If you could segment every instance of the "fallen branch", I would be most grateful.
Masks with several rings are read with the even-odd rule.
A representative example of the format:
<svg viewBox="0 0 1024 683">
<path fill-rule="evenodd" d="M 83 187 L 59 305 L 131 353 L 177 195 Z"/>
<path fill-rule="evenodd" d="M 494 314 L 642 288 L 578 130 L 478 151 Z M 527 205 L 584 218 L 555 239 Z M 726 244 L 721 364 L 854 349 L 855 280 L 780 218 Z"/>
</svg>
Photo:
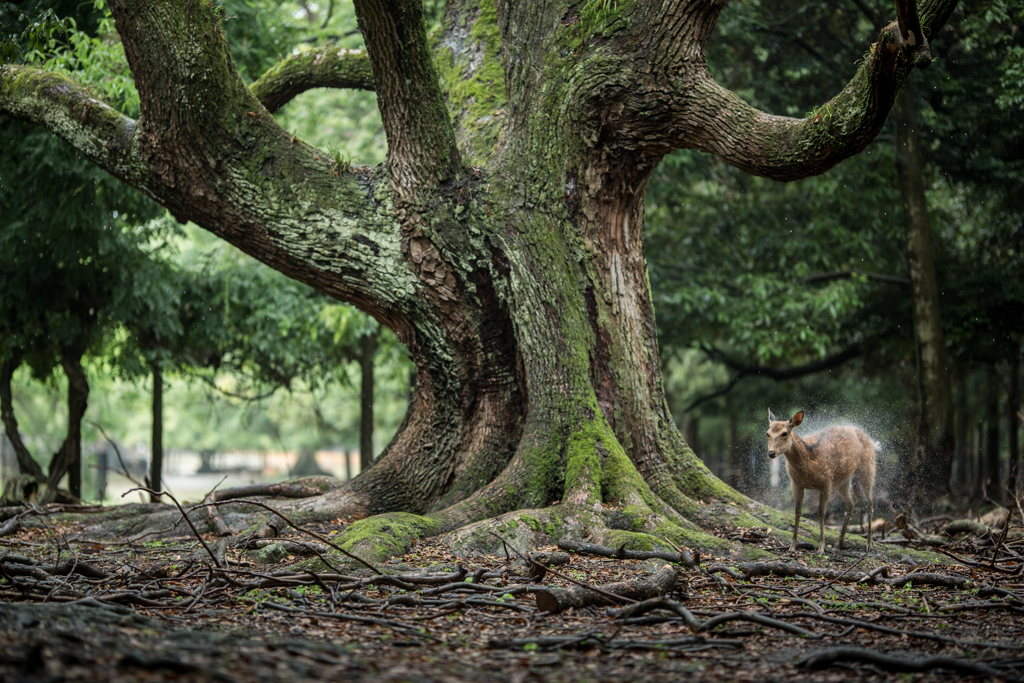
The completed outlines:
<svg viewBox="0 0 1024 683">
<path fill-rule="evenodd" d="M 677 571 L 675 567 L 665 564 L 656 574 L 644 579 L 611 583 L 600 586 L 600 592 L 591 588 L 576 586 L 564 589 L 556 588 L 534 590 L 538 609 L 544 612 L 556 614 L 572 607 L 579 608 L 595 605 L 615 604 L 606 594 L 638 600 L 645 600 L 653 597 L 666 595 L 674 586 L 677 578 Z"/>
<path fill-rule="evenodd" d="M 203 503 L 205 504 L 235 500 L 252 496 L 262 496 L 288 498 L 306 498 L 321 495 L 321 491 L 315 488 L 281 483 L 279 484 L 255 484 L 219 490 L 215 489 L 204 498 Z M 231 531 L 221 517 L 216 506 L 207 506 L 205 510 L 208 519 L 213 526 L 217 535 L 222 536 L 233 535 Z"/>
<path fill-rule="evenodd" d="M 659 559 L 683 564 L 689 567 L 694 567 L 695 563 L 689 552 L 685 550 L 675 553 L 664 551 L 642 551 L 625 549 L 624 545 L 617 549 L 594 544 L 586 543 L 563 539 L 558 542 L 558 547 L 562 550 L 582 554 L 587 554 L 618 559 L 639 560 Z"/>
<path fill-rule="evenodd" d="M 22 523 L 20 516 L 16 516 L 11 518 L 2 524 L 0 524 L 0 538 L 12 535 L 21 529 Z"/>
<path fill-rule="evenodd" d="M 302 528 L 275 509 L 263 503 L 247 499 L 240 500 L 218 501 L 201 503 L 192 507 L 189 511 L 210 506 L 217 506 L 226 504 L 243 503 L 260 507 L 271 512 L 280 518 L 290 526 L 300 532 L 306 534 L 327 545 L 348 557 L 362 564 L 378 575 L 384 575 L 381 571 L 367 561 L 335 544 L 325 537 L 312 531 Z"/>
<path fill-rule="evenodd" d="M 673 612 L 679 616 L 694 634 L 709 630 L 723 623 L 731 621 L 744 621 L 774 628 L 810 639 L 821 639 L 823 635 L 769 616 L 751 612 L 733 612 L 716 615 L 704 621 L 700 621 L 685 607 L 677 602 L 661 598 L 653 598 L 637 604 L 627 606 L 623 608 L 609 610 L 609 616 L 625 619 L 637 616 L 656 609 L 663 609 Z"/>
<path fill-rule="evenodd" d="M 703 649 L 718 647 L 739 648 L 744 647 L 744 641 L 733 639 L 708 639 L 698 636 L 683 637 L 663 640 L 624 640 L 606 639 L 601 636 L 590 634 L 583 636 L 544 636 L 540 637 L 489 641 L 487 646 L 492 649 L 507 649 L 520 650 L 532 646 L 542 650 L 560 649 L 569 647 L 583 649 L 589 649 L 597 646 L 607 650 L 616 649 L 644 650 L 651 649 L 673 649 L 681 647 Z"/>
<path fill-rule="evenodd" d="M 851 582 L 874 584 L 884 584 L 899 588 L 909 583 L 920 585 L 936 585 L 944 587 L 961 589 L 970 587 L 971 580 L 966 578 L 934 573 L 915 572 L 892 578 L 883 578 L 888 572 L 888 568 L 880 568 L 868 573 L 822 568 L 816 568 L 778 562 L 766 562 L 762 563 L 742 563 L 737 565 L 743 572 L 742 579 L 746 580 L 752 577 L 772 574 L 781 577 L 799 576 L 806 578 L 837 580 L 845 577 Z M 718 569 L 717 565 L 711 569 Z M 723 567 L 722 571 L 728 570 Z"/>
<path fill-rule="evenodd" d="M 629 602 L 637 602 L 637 600 L 624 596 L 617 595 L 586 583 L 577 580 L 553 569 L 522 553 L 513 547 L 509 545 L 507 541 L 499 535 L 493 532 L 488 532 L 493 536 L 502 542 L 503 546 L 506 550 L 506 555 L 510 548 L 518 557 L 531 563 L 542 567 L 553 574 L 575 585 L 595 592 L 610 598 L 614 601 Z"/>
</svg>

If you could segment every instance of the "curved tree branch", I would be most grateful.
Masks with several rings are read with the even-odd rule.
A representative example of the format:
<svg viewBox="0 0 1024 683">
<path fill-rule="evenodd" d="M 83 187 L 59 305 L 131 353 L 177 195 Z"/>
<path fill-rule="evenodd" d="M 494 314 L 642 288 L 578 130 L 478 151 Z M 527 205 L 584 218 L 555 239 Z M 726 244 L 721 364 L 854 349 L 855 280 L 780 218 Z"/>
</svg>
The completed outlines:
<svg viewBox="0 0 1024 683">
<path fill-rule="evenodd" d="M 268 111 L 275 112 L 299 94 L 314 88 L 345 88 L 371 90 L 375 89 L 371 63 L 365 51 L 343 49 L 332 45 L 320 48 L 303 51 L 285 58 L 272 67 L 249 87 Z"/>
<path fill-rule="evenodd" d="M 911 282 L 909 278 L 878 273 L 853 270 L 842 270 L 812 275 L 805 277 L 800 280 L 803 284 L 809 284 L 836 280 L 841 279 L 849 279 L 855 275 L 871 280 L 907 286 L 910 286 Z"/>
<path fill-rule="evenodd" d="M 851 81 L 838 95 L 803 119 L 770 115 L 751 106 L 709 77 L 699 82 L 695 90 L 695 105 L 708 108 L 714 113 L 687 133 L 696 141 L 694 147 L 713 154 L 746 172 L 780 181 L 789 181 L 821 173 L 864 149 L 884 125 L 897 95 L 913 65 L 901 43 L 896 25 L 892 24 L 882 30 L 877 41 Z M 687 126 L 693 118 L 687 114 Z"/>
<path fill-rule="evenodd" d="M 41 125 L 65 140 L 98 165 L 117 177 L 137 187 L 144 187 L 148 182 L 149 172 L 142 160 L 137 147 L 136 122 L 101 101 L 88 89 L 64 74 L 45 71 L 31 67 L 8 64 L 0 68 L 0 113 Z"/>
<path fill-rule="evenodd" d="M 749 364 L 730 358 L 723 351 L 703 344 L 701 348 L 709 357 L 738 372 L 726 386 L 714 392 L 697 398 L 682 411 L 688 412 L 702 403 L 728 393 L 742 378 L 753 376 L 767 377 L 776 381 L 794 379 L 834 368 L 864 353 L 863 345 L 857 342 L 838 353 L 808 364 L 779 368 Z"/>
<path fill-rule="evenodd" d="M 219 14 L 213 5 L 185 0 L 110 0 L 110 5 L 140 96 L 141 115 L 136 122 L 109 107 L 69 76 L 11 64 L 0 69 L 0 113 L 31 121 L 52 130 L 107 171 L 157 200 L 182 222 L 190 219 L 266 264 L 335 298 L 353 303 L 396 331 L 408 330 L 408 313 L 417 306 L 417 277 L 405 266 L 396 219 L 376 189 L 387 170 L 350 167 L 318 150 L 295 140 L 275 122 L 238 75 L 219 27 Z"/>
<path fill-rule="evenodd" d="M 912 0 L 898 0 L 897 9 L 901 20 L 882 27 L 877 40 L 847 86 L 832 99 L 803 119 L 775 116 L 752 107 L 734 93 L 715 82 L 707 70 L 702 55 L 686 64 L 667 63 L 673 70 L 663 70 L 667 83 L 658 78 L 644 85 L 630 107 L 642 125 L 624 129 L 627 142 L 656 151 L 661 143 L 672 149 L 683 147 L 706 151 L 749 173 L 782 181 L 788 181 L 819 174 L 864 149 L 884 126 L 897 94 L 913 68 L 927 66 L 930 60 L 926 41 L 944 24 L 956 5 L 956 0 L 932 0 L 917 7 Z"/>
</svg>

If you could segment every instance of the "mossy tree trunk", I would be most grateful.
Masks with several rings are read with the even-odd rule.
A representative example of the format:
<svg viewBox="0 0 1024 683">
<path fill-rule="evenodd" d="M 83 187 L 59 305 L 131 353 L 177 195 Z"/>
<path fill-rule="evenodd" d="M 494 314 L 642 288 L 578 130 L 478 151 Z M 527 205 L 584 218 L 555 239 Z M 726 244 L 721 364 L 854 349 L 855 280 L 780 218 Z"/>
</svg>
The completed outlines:
<svg viewBox="0 0 1024 683">
<path fill-rule="evenodd" d="M 705 63 L 705 47 L 724 3 L 701 0 L 669 3 L 451 0 L 438 35 L 428 41 L 419 1 L 355 0 L 366 53 L 327 48 L 288 59 L 247 89 L 229 59 L 216 14 L 202 2 L 109 0 L 142 99 L 137 122 L 106 107 L 66 77 L 12 65 L 0 70 L 0 111 L 48 126 L 112 173 L 156 198 L 180 220 L 194 221 L 271 266 L 367 312 L 397 333 L 416 365 L 415 391 L 402 427 L 371 469 L 321 498 L 286 505 L 307 515 L 414 513 L 369 519 L 349 531 L 349 537 L 453 532 L 468 541 L 483 524 L 516 524 L 546 534 L 642 543 L 655 537 L 683 542 L 708 520 L 709 501 L 746 505 L 751 502 L 714 478 L 688 448 L 672 422 L 664 397 L 643 247 L 643 201 L 645 181 L 665 154 L 684 147 L 710 152 L 746 171 L 785 181 L 820 173 L 864 148 L 884 123 L 899 89 L 956 3 L 938 0 L 921 5 L 921 26 L 911 11 L 883 30 L 846 88 L 813 117 L 794 120 L 757 111 L 714 81 Z M 286 134 L 268 112 L 304 87 L 374 87 L 389 145 L 387 162 L 378 168 L 348 166 Z"/>
</svg>

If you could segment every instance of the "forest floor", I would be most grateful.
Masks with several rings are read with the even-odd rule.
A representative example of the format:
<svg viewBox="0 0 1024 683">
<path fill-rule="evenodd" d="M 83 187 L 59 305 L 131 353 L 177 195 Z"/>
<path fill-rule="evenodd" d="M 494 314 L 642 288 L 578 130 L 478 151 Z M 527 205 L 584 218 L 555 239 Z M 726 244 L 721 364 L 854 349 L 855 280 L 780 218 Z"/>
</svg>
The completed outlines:
<svg viewBox="0 0 1024 683">
<path fill-rule="evenodd" d="M 205 547 L 192 535 L 158 541 L 115 542 L 90 540 L 89 529 L 65 513 L 0 540 L 0 681 L 289 681 L 322 680 L 440 682 L 469 680 L 520 681 L 676 681 L 683 677 L 711 681 L 903 681 L 1024 680 L 1024 540 L 996 538 L 949 541 L 949 563 L 915 567 L 909 556 L 889 565 L 862 548 L 822 557 L 809 550 L 793 553 L 765 530 L 719 529 L 719 535 L 756 546 L 776 556 L 775 562 L 743 563 L 705 556 L 694 566 L 573 554 L 556 566 L 557 548 L 535 556 L 552 564 L 545 576 L 515 555 L 456 559 L 439 542 L 420 542 L 410 553 L 379 567 L 390 579 L 367 570 L 313 569 L 307 551 L 327 548 L 292 528 L 282 534 L 276 564 L 254 564 L 252 554 L 210 536 Z M 658 573 L 678 573 L 670 592 L 632 608 L 626 600 L 552 613 L 540 611 L 537 595 L 544 590 L 637 581 Z M 328 539 L 342 529 L 346 520 L 303 527 Z"/>
</svg>

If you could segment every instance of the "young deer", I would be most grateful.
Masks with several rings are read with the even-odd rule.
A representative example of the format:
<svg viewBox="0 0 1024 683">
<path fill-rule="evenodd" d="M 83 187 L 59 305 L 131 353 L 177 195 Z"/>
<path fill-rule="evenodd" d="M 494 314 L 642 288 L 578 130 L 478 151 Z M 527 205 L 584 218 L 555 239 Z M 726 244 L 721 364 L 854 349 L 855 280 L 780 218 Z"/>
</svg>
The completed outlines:
<svg viewBox="0 0 1024 683">
<path fill-rule="evenodd" d="M 777 420 L 769 408 L 768 455 L 773 459 L 780 454 L 786 457 L 786 467 L 791 480 L 795 503 L 795 519 L 791 552 L 796 550 L 803 498 L 805 488 L 820 492 L 819 511 L 820 539 L 818 552 L 823 554 L 825 547 L 824 534 L 825 512 L 833 487 L 839 492 L 847 507 L 838 546 L 841 551 L 848 524 L 854 510 L 855 503 L 852 481 L 855 474 L 867 501 L 869 521 L 873 513 L 872 492 L 875 478 L 876 456 L 874 443 L 861 429 L 850 426 L 833 426 L 809 436 L 806 441 L 793 432 L 794 428 L 800 425 L 804 415 L 802 410 L 788 420 Z M 870 532 L 867 540 L 868 550 L 872 545 Z"/>
</svg>

